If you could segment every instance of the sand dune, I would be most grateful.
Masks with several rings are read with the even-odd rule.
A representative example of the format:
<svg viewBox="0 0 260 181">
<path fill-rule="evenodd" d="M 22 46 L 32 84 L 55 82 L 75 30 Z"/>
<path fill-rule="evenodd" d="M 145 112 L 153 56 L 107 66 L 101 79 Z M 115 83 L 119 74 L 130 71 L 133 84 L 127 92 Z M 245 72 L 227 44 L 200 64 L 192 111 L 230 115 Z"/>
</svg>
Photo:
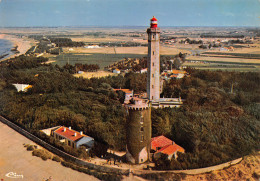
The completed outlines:
<svg viewBox="0 0 260 181">
<path fill-rule="evenodd" d="M 13 57 L 21 55 L 27 52 L 27 50 L 31 48 L 31 46 L 33 46 L 36 42 L 34 40 L 27 38 L 20 38 L 16 36 L 3 34 L 0 34 L 0 39 L 5 39 L 11 41 L 13 43 L 13 47 L 14 47 L 18 46 L 17 51 L 18 49 L 19 53 L 12 55 L 1 60 L 0 61 L 3 61 L 10 58 L 14 58 Z"/>
<path fill-rule="evenodd" d="M 45 180 L 51 176 L 53 181 L 66 181 L 89 180 L 94 181 L 99 179 L 92 176 L 79 172 L 73 170 L 69 168 L 63 167 L 60 163 L 49 160 L 45 161 L 38 157 L 32 156 L 32 153 L 24 148 L 23 143 L 36 145 L 35 143 L 23 136 L 18 133 L 6 125 L 0 122 L 0 136 L 1 134 L 0 141 L 1 146 L 0 153 L 0 180 L 4 178 L 4 181 L 15 180 L 38 181 Z M 12 172 L 18 175 L 23 175 L 23 179 L 19 178 L 14 179 L 6 177 L 6 174 Z"/>
</svg>

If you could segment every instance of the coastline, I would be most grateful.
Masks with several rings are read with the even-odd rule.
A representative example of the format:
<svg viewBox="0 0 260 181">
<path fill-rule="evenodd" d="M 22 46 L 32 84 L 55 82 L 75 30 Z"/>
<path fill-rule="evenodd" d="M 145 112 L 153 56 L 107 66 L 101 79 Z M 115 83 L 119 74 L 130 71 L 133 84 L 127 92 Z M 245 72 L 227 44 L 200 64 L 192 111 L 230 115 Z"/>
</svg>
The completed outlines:
<svg viewBox="0 0 260 181">
<path fill-rule="evenodd" d="M 17 47 L 17 51 L 19 51 L 19 53 L 15 53 L 6 57 L 5 57 L 2 59 L 0 59 L 0 62 L 4 61 L 8 59 L 13 58 L 15 57 L 26 53 L 28 49 L 30 49 L 33 45 L 34 43 L 35 45 L 35 41 L 31 39 L 27 38 L 20 38 L 14 35 L 12 35 L 0 34 L 0 39 L 4 39 L 9 41 L 13 44 L 12 46 L 14 47 L 12 48 Z"/>
</svg>

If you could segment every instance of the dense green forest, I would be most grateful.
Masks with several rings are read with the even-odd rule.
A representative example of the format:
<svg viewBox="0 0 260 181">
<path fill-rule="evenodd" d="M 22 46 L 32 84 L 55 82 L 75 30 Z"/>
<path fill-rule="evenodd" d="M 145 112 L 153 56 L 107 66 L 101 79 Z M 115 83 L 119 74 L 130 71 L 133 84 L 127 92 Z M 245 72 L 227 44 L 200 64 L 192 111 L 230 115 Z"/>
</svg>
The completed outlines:
<svg viewBox="0 0 260 181">
<path fill-rule="evenodd" d="M 259 150 L 260 110 L 260 73 L 244 72 L 203 71 L 192 69 L 186 69 L 191 76 L 183 79 L 169 81 L 165 83 L 162 97 L 181 97 L 186 100 L 182 108 L 152 109 L 152 135 L 157 136 L 162 134 L 173 140 L 185 149 L 187 153 L 179 155 L 178 160 L 167 161 L 164 157 L 156 161 L 156 169 L 182 169 L 204 167 L 224 162 Z M 0 64 L 0 114 L 28 130 L 34 132 L 41 129 L 59 125 L 72 126 L 72 128 L 81 131 L 99 141 L 104 143 L 117 150 L 125 150 L 125 125 L 127 114 L 121 103 L 123 94 L 115 93 L 111 88 L 130 88 L 137 92 L 146 91 L 146 75 L 133 73 L 111 77 L 86 79 L 73 77 L 70 73 L 68 68 L 50 64 L 44 64 L 47 59 L 39 57 L 22 56 Z M 34 86 L 26 92 L 17 92 L 11 83 L 27 83 Z"/>
<path fill-rule="evenodd" d="M 185 148 L 186 154 L 180 154 L 177 160 L 167 161 L 166 157 L 162 157 L 160 160 L 156 160 L 157 169 L 183 169 L 204 167 L 218 164 L 249 154 L 255 151 L 259 150 L 260 112 L 260 73 L 243 72 L 202 71 L 189 69 L 187 71 L 192 75 L 179 80 L 173 80 L 167 83 L 163 92 L 164 96 L 176 97 L 180 95 L 185 101 L 185 105 L 178 109 L 157 109 L 152 111 L 153 135 L 166 135 L 180 145 Z"/>
<path fill-rule="evenodd" d="M 55 43 L 57 47 L 83 47 L 85 45 L 84 42 L 77 42 L 73 41 L 69 38 L 50 38 L 50 41 L 53 43 Z"/>
<path fill-rule="evenodd" d="M 42 65 L 44 58 L 38 58 L 25 56 L 21 56 L 14 61 L 1 64 L 0 78 L 0 95 L 1 99 L 0 106 L 0 111 L 2 115 L 31 131 L 59 125 L 71 126 L 75 130 L 81 130 L 88 135 L 93 137 L 97 140 L 105 142 L 113 148 L 120 149 L 125 149 L 125 136 L 124 125 L 126 118 L 126 112 L 119 101 L 116 93 L 112 90 L 110 85 L 99 79 L 93 79 L 89 80 L 81 78 L 76 78 L 71 75 L 66 68 L 51 65 Z M 12 83 L 27 83 L 34 86 L 26 92 L 22 93 L 18 93 L 12 85 Z M 122 78 L 119 75 L 118 81 L 120 84 Z"/>
</svg>

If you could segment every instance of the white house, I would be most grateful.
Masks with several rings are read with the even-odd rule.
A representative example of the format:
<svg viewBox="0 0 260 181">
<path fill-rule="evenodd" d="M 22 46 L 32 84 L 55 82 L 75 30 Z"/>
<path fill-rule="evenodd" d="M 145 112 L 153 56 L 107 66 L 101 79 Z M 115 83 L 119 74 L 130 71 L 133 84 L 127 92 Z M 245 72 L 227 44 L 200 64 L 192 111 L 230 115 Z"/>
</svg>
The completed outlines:
<svg viewBox="0 0 260 181">
<path fill-rule="evenodd" d="M 28 84 L 11 84 L 14 85 L 18 92 L 23 91 L 21 92 L 25 92 L 30 88 L 32 88 L 32 86 Z"/>
<path fill-rule="evenodd" d="M 114 69 L 113 72 L 114 73 L 120 74 L 120 70 L 118 69 Z"/>
<path fill-rule="evenodd" d="M 140 71 L 141 75 L 143 73 L 147 73 L 147 68 L 143 68 L 145 69 L 141 69 Z"/>
<path fill-rule="evenodd" d="M 70 146 L 73 148 L 78 148 L 81 146 L 85 146 L 90 149 L 91 148 L 94 146 L 94 138 L 90 137 L 91 136 L 84 135 L 82 131 L 81 132 L 77 132 L 77 131 L 71 129 L 71 127 L 67 128 L 67 127 L 62 126 L 55 130 L 52 130 L 52 134 L 51 134 L 55 139 L 60 141 L 63 142 L 69 146 Z"/>
<path fill-rule="evenodd" d="M 85 48 L 95 49 L 96 48 L 101 48 L 97 45 L 88 45 L 90 46 L 85 46 Z"/>
</svg>

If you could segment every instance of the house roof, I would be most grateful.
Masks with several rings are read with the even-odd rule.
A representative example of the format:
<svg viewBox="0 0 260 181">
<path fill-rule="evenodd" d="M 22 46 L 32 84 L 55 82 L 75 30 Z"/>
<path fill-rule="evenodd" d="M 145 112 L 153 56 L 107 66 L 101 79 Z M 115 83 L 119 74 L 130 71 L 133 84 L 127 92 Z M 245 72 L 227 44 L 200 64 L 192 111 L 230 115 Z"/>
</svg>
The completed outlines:
<svg viewBox="0 0 260 181">
<path fill-rule="evenodd" d="M 132 93 L 132 90 L 128 89 L 114 89 L 114 91 L 120 91 L 120 90 L 126 93 L 130 93 L 128 94 Z"/>
<path fill-rule="evenodd" d="M 181 70 L 172 70 L 172 73 L 175 74 L 186 74 L 188 72 Z"/>
<path fill-rule="evenodd" d="M 176 78 L 178 77 L 178 76 L 174 74 L 169 77 L 174 78 L 172 77 Z"/>
<path fill-rule="evenodd" d="M 178 151 L 179 152 L 180 152 L 184 153 L 185 151 L 182 147 L 176 144 L 172 144 L 174 145 L 169 145 L 164 147 L 157 151 L 158 154 L 160 152 L 168 155 L 171 155 Z"/>
<path fill-rule="evenodd" d="M 74 130 L 68 128 L 63 126 L 60 127 L 60 128 L 54 131 L 56 133 L 64 137 L 73 141 L 76 141 L 82 138 L 82 137 L 86 137 L 86 135 L 82 134 L 82 135 L 78 132 Z M 76 132 L 76 137 L 75 135 Z M 64 129 L 66 128 L 66 130 Z"/>
<path fill-rule="evenodd" d="M 28 85 L 28 86 L 23 89 L 26 89 L 32 88 L 32 85 Z"/>
<path fill-rule="evenodd" d="M 162 135 L 161 136 L 155 137 L 151 139 L 151 149 L 156 150 L 157 148 L 161 148 L 166 146 L 174 144 L 175 143 L 171 140 Z"/>
</svg>

